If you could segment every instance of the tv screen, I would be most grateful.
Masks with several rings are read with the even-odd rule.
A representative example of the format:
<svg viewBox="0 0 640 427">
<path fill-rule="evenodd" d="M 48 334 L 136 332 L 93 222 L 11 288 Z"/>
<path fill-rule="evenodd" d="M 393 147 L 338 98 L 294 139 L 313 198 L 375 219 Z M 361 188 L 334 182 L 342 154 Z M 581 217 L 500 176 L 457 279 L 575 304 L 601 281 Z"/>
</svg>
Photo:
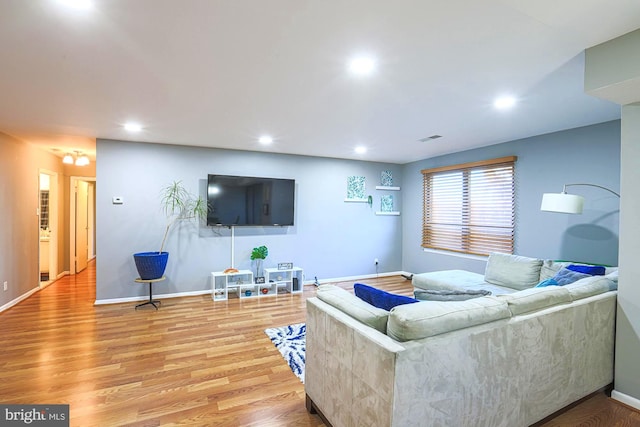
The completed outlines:
<svg viewBox="0 0 640 427">
<path fill-rule="evenodd" d="M 208 206 L 207 225 L 214 226 L 290 226 L 294 225 L 294 203 L 295 183 L 294 179 L 283 179 L 218 175 L 208 174 L 207 196 Z"/>
</svg>

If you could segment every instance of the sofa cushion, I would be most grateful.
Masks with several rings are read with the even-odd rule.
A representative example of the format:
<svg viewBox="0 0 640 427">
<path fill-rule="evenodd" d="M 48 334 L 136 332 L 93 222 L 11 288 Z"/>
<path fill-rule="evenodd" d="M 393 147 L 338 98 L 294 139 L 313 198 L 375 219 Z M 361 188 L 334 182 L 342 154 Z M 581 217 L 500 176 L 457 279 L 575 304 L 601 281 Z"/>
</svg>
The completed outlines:
<svg viewBox="0 0 640 427">
<path fill-rule="evenodd" d="M 383 333 L 386 333 L 387 323 L 389 312 L 385 310 L 372 306 L 349 292 L 336 286 L 327 284 L 318 286 L 317 293 L 317 297 L 326 303 L 338 309 L 359 321 Z"/>
<path fill-rule="evenodd" d="M 521 290 L 536 286 L 540 280 L 540 271 L 543 261 L 540 259 L 500 253 L 492 253 L 489 257 L 486 265 L 484 280 L 493 284 Z"/>
<path fill-rule="evenodd" d="M 468 290 L 464 291 L 452 290 L 432 290 L 414 289 L 414 295 L 417 300 L 438 301 L 459 301 L 491 295 L 491 292 L 486 290 Z"/>
<path fill-rule="evenodd" d="M 562 268 L 553 278 L 554 282 L 555 280 L 559 286 L 564 286 L 579 280 L 590 277 L 589 274 L 582 273 L 571 270 L 567 268 Z"/>
<path fill-rule="evenodd" d="M 565 286 L 564 288 L 568 290 L 571 296 L 574 301 L 617 289 L 617 283 L 604 276 L 590 276 Z"/>
<path fill-rule="evenodd" d="M 520 291 L 512 294 L 502 295 L 495 297 L 506 302 L 512 314 L 517 315 L 538 310 L 555 305 L 572 302 L 571 296 L 568 290 L 560 286 L 546 286 L 548 287 L 532 288 Z"/>
<path fill-rule="evenodd" d="M 570 264 L 566 268 L 572 271 L 586 274 L 591 275 L 605 275 L 605 267 L 603 266 L 590 265 Z"/>
<path fill-rule="evenodd" d="M 354 283 L 354 291 L 356 296 L 366 302 L 374 306 L 385 310 L 389 310 L 398 305 L 409 304 L 419 302 L 415 299 L 410 297 L 391 293 L 366 285 L 359 283 Z"/>
<path fill-rule="evenodd" d="M 544 260 L 541 268 L 540 275 L 540 281 L 543 281 L 556 275 L 561 269 L 570 265 L 592 265 L 590 264 L 564 261 Z M 619 267 L 613 266 L 611 267 L 605 267 L 605 275 L 617 273 Z"/>
<path fill-rule="evenodd" d="M 507 318 L 511 316 L 507 303 L 490 296 L 461 301 L 450 301 L 446 302 L 438 301 L 422 302 L 415 304 L 402 305 L 393 308 L 390 313 L 387 328 L 387 335 L 398 341 L 406 341 L 420 339 L 501 319 Z"/>
<path fill-rule="evenodd" d="M 481 285 L 485 283 L 484 276 L 480 274 L 463 270 L 443 270 L 431 272 L 415 274 L 412 278 L 412 283 L 414 287 L 423 289 L 436 290 L 440 289 L 445 290 L 455 290 L 462 291 L 471 286 Z"/>
</svg>

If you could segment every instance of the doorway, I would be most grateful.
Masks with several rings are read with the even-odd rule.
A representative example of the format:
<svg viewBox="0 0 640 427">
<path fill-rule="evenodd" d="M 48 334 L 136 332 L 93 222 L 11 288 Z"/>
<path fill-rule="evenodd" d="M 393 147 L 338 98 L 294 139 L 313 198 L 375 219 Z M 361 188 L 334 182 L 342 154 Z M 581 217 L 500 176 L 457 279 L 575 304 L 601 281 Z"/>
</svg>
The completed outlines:
<svg viewBox="0 0 640 427">
<path fill-rule="evenodd" d="M 84 270 L 87 266 L 88 261 L 92 259 L 96 256 L 95 245 L 95 178 L 83 177 L 70 177 L 70 274 L 75 274 Z"/>
<path fill-rule="evenodd" d="M 39 174 L 39 246 L 39 268 L 40 286 L 42 289 L 57 279 L 58 269 L 58 238 L 59 234 L 58 213 L 58 173 L 40 169 Z"/>
</svg>

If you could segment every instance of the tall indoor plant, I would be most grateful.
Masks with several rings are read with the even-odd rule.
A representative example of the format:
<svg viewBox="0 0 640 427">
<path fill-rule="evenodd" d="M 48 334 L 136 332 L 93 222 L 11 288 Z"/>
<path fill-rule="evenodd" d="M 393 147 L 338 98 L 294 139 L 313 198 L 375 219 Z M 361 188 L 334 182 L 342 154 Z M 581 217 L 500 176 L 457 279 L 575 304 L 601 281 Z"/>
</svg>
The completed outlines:
<svg viewBox="0 0 640 427">
<path fill-rule="evenodd" d="M 206 202 L 202 197 L 194 195 L 184 188 L 181 181 L 175 181 L 161 190 L 161 206 L 167 220 L 165 230 L 159 251 L 143 252 L 134 254 L 134 260 L 141 279 L 146 280 L 152 280 L 162 277 L 168 260 L 168 252 L 163 251 L 169 232 L 173 225 L 180 221 L 198 220 L 206 218 L 207 212 L 207 206 Z"/>
</svg>

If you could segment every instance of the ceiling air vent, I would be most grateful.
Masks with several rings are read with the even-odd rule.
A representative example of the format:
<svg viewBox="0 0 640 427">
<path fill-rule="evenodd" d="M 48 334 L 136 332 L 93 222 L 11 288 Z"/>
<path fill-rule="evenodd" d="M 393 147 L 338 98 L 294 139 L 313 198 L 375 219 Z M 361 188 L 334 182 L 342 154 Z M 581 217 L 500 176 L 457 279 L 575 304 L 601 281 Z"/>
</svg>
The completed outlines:
<svg viewBox="0 0 640 427">
<path fill-rule="evenodd" d="M 437 139 L 443 137 L 440 135 L 435 134 L 424 138 L 419 139 L 420 142 L 426 142 Z"/>
</svg>

